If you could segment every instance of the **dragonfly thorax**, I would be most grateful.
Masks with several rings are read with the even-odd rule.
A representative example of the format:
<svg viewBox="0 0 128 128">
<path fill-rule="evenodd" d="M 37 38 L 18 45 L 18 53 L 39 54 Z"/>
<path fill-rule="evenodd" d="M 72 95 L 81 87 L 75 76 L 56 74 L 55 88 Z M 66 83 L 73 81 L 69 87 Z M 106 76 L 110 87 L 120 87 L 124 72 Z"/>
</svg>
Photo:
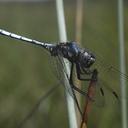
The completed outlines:
<svg viewBox="0 0 128 128">
<path fill-rule="evenodd" d="M 78 63 L 84 68 L 88 68 L 95 62 L 95 58 L 93 54 L 90 52 L 84 49 L 82 49 L 78 46 L 76 42 L 70 42 L 66 43 L 60 43 L 58 44 L 54 47 L 53 48 L 51 53 L 53 56 L 57 56 L 59 55 L 67 59 L 72 63 Z"/>
<path fill-rule="evenodd" d="M 75 42 L 70 42 L 68 43 L 60 43 L 55 47 L 53 48 L 52 53 L 53 56 L 58 56 L 59 55 L 67 59 L 71 62 L 75 62 L 78 57 L 80 49 L 79 48 Z"/>
</svg>

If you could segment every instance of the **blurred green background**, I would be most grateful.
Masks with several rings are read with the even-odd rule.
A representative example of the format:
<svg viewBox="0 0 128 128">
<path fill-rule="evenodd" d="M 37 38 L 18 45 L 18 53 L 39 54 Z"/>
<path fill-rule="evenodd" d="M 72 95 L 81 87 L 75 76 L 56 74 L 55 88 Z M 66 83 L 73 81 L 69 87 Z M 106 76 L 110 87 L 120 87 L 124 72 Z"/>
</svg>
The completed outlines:
<svg viewBox="0 0 128 128">
<path fill-rule="evenodd" d="M 28 114 L 36 104 L 41 97 L 51 88 L 58 82 L 55 76 L 52 71 L 52 66 L 49 55 L 46 51 L 41 48 L 28 44 L 22 43 L 19 41 L 5 37 L 0 36 L 0 128 L 17 128 L 22 121 Z M 119 61 L 118 32 L 117 9 L 117 0 L 110 1 L 106 0 L 85 0 L 84 3 L 83 26 L 82 27 L 82 46 L 86 47 L 90 49 L 99 55 L 103 57 L 106 63 L 110 63 L 119 67 L 118 63 Z M 35 39 L 42 41 L 58 42 L 59 40 L 55 0 L 52 1 L 44 2 L 39 2 L 32 3 L 28 2 L 24 3 L 12 2 L 8 3 L 0 3 L 0 28 L 29 37 Z M 68 128 L 68 117 L 64 89 L 61 85 L 54 93 L 45 100 L 27 121 L 23 126 L 23 128 Z M 90 114 L 89 119 L 88 128 L 121 128 L 121 119 L 120 104 L 114 104 L 104 107 L 94 107 L 92 110 L 92 114 Z M 75 24 L 76 6 L 76 0 L 64 0 L 66 21 L 67 28 L 68 40 L 75 40 L 75 34 L 76 28 Z M 125 38 L 126 62 L 128 65 L 128 57 L 127 59 L 128 51 L 128 4 L 125 0 L 124 10 L 125 32 Z M 113 78 L 109 78 L 108 81 L 113 82 Z"/>
</svg>

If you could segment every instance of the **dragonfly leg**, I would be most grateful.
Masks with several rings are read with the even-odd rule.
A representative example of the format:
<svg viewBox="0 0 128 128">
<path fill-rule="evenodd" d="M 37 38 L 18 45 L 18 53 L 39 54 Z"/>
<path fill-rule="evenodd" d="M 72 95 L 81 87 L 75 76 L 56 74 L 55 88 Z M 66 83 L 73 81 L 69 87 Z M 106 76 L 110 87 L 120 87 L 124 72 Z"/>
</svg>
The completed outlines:
<svg viewBox="0 0 128 128">
<path fill-rule="evenodd" d="M 87 96 L 87 98 L 91 100 L 92 101 L 93 101 L 95 100 L 88 96 L 88 95 L 87 92 L 85 92 L 78 88 L 74 85 L 72 85 L 72 88 L 79 93 L 84 96 Z"/>
<path fill-rule="evenodd" d="M 82 78 L 81 76 L 82 74 L 86 74 L 89 75 L 93 73 L 86 73 L 83 69 L 84 73 L 82 73 L 81 69 L 79 64 L 76 64 L 76 68 L 77 78 L 82 81 L 90 81 L 92 79 L 90 78 Z"/>
<path fill-rule="evenodd" d="M 72 62 L 71 66 L 70 77 L 70 79 L 69 79 L 71 86 L 73 83 L 73 72 L 74 64 Z"/>
<path fill-rule="evenodd" d="M 74 85 L 71 85 L 73 89 L 84 96 L 87 96 L 87 93 L 78 88 Z"/>
<path fill-rule="evenodd" d="M 73 97 L 79 112 L 80 112 L 81 118 L 83 115 L 83 114 L 81 110 L 80 106 L 77 99 L 73 86 L 74 86 L 73 79 L 73 70 L 74 64 L 72 62 L 71 66 L 70 77 L 69 81 L 71 86 Z"/>
</svg>

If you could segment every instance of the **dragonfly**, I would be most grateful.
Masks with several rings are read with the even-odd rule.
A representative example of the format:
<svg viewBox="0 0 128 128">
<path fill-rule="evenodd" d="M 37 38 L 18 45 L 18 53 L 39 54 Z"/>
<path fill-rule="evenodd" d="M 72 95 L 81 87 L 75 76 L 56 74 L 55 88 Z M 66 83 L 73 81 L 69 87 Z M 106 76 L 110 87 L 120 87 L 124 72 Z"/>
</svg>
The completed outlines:
<svg viewBox="0 0 128 128">
<path fill-rule="evenodd" d="M 70 85 L 72 93 L 73 93 L 73 97 L 78 109 L 82 117 L 82 112 L 78 103 L 75 93 L 75 91 L 79 93 L 84 96 L 88 97 L 91 101 L 96 102 L 94 101 L 99 99 L 92 99 L 92 98 L 88 96 L 87 92 L 80 89 L 74 84 L 73 75 L 73 70 L 75 66 L 76 71 L 76 75 L 78 80 L 83 81 L 91 81 L 91 77 L 95 71 L 97 71 L 99 70 L 93 67 L 93 66 L 96 62 L 96 58 L 97 59 L 95 54 L 89 50 L 85 48 L 80 47 L 77 43 L 73 41 L 61 42 L 54 44 L 55 43 L 43 42 L 39 41 L 28 38 L 6 31 L 2 29 L 0 29 L 0 34 L 5 36 L 9 37 L 26 42 L 37 45 L 43 48 L 49 52 L 51 56 L 56 57 L 58 57 L 60 64 L 63 65 L 61 56 L 62 57 L 66 59 L 70 62 L 71 65 L 70 76 L 67 75 L 65 70 L 61 72 L 65 73 Z M 126 74 L 124 74 L 114 67 L 105 63 L 103 67 L 104 67 L 104 71 L 112 71 L 120 75 L 125 79 L 128 80 L 128 75 Z M 111 94 L 118 100 L 120 98 L 116 91 L 106 86 L 106 89 L 110 90 Z M 102 96 L 106 95 L 105 94 L 103 89 L 101 85 L 99 88 L 100 95 Z M 104 86 L 106 82 L 102 81 L 103 82 L 99 81 L 97 82 L 103 84 Z M 104 63 L 101 61 L 99 62 L 96 63 Z M 62 66 L 62 70 L 64 70 L 63 66 Z M 68 92 L 70 93 L 69 90 Z"/>
</svg>

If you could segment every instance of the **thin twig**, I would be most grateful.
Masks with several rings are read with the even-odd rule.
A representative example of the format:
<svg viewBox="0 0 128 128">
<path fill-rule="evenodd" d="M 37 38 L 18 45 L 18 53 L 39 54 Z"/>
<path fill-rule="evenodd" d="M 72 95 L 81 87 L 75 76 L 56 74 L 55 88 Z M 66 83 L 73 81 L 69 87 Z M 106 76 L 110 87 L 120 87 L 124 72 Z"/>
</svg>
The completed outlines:
<svg viewBox="0 0 128 128">
<path fill-rule="evenodd" d="M 76 42 L 79 44 L 81 44 L 82 38 L 82 31 L 83 17 L 83 6 L 84 8 L 83 2 L 85 1 L 81 0 L 77 0 L 76 3 L 76 32 L 75 30 L 76 34 L 75 32 Z M 78 126 L 80 125 L 81 117 L 78 111 L 76 111 L 77 116 L 77 120 Z M 78 88 L 81 88 L 81 81 L 78 81 L 77 77 L 76 76 L 75 82 Z M 79 94 L 76 94 L 78 101 L 80 104 L 80 100 L 81 98 Z"/>
<path fill-rule="evenodd" d="M 98 74 L 97 70 L 94 70 L 93 75 L 92 73 L 92 77 L 88 88 L 88 97 L 86 97 L 85 101 L 86 99 L 86 101 L 84 109 L 83 117 L 80 128 L 87 128 L 87 126 L 88 116 L 91 109 L 92 102 L 94 102 L 95 88 L 97 80 L 97 76 Z"/>
</svg>

